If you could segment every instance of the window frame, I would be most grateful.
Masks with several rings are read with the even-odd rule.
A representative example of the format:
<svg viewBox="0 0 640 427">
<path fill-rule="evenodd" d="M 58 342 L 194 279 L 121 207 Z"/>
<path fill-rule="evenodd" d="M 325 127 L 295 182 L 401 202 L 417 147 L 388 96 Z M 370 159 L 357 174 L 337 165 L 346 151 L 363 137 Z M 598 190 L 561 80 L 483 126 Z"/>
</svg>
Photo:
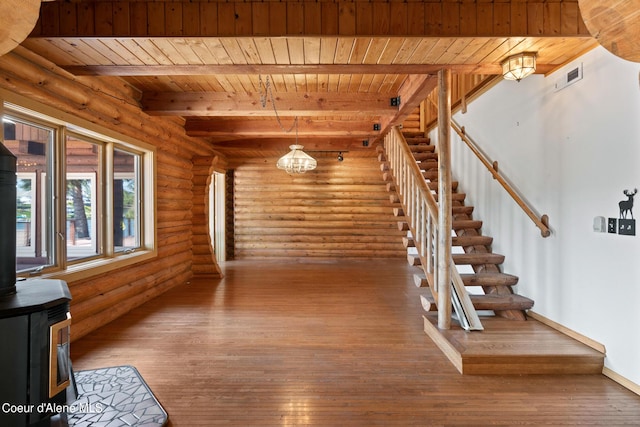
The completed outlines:
<svg viewBox="0 0 640 427">
<path fill-rule="evenodd" d="M 29 179 L 31 187 L 30 191 L 32 196 L 32 202 L 29 208 L 30 214 L 31 223 L 35 222 L 36 218 L 36 211 L 37 211 L 34 207 L 33 195 L 35 192 L 37 176 L 36 172 L 16 172 L 17 182 Z M 28 251 L 31 253 L 32 251 L 35 258 L 36 252 L 35 245 L 30 245 Z M 21 251 L 17 249 L 16 255 L 19 257 L 24 256 L 27 254 L 23 253 L 28 250 L 24 248 L 21 255 Z M 40 203 L 40 201 L 36 201 L 35 203 Z M 42 213 L 45 215 L 47 213 Z"/>
<path fill-rule="evenodd" d="M 53 199 L 45 201 L 51 204 L 50 234 L 53 240 L 51 247 L 53 265 L 40 269 L 22 271 L 16 274 L 19 278 L 34 277 L 63 279 L 69 282 L 80 280 L 125 267 L 157 257 L 157 228 L 155 220 L 157 216 L 156 193 L 156 147 L 152 145 L 40 103 L 0 89 L 0 113 L 3 118 L 6 114 L 54 130 L 53 148 L 48 159 L 49 169 L 53 176 L 51 180 Z M 99 246 L 102 246 L 102 253 L 93 257 L 67 262 L 66 239 L 66 152 L 65 142 L 68 135 L 82 138 L 88 142 L 99 143 L 103 149 L 101 164 L 102 171 L 97 178 L 98 204 L 96 215 L 102 217 Z M 138 196 L 139 228 L 140 232 L 138 248 L 122 251 L 116 251 L 113 245 L 113 201 L 114 153 L 115 149 L 138 156 L 138 171 L 139 183 Z"/>
<path fill-rule="evenodd" d="M 135 215 L 137 238 L 137 244 L 136 248 L 124 248 L 120 250 L 116 246 L 114 241 L 111 247 L 114 253 L 130 252 L 137 250 L 143 245 L 142 226 L 144 207 L 142 204 L 142 178 L 141 174 L 143 161 L 143 156 L 140 152 L 129 149 L 124 149 L 119 146 L 114 146 L 112 154 L 115 160 L 115 152 L 118 151 L 122 153 L 126 153 L 135 157 L 134 166 L 134 171 L 132 175 L 128 172 L 115 172 L 115 161 L 111 162 L 113 166 L 113 173 L 111 177 L 111 183 L 118 179 L 123 180 L 133 178 L 136 184 L 134 190 L 136 196 L 135 199 L 137 203 L 135 207 L 136 217 Z M 113 238 L 114 234 L 114 229 L 109 235 Z M 112 190 L 109 197 L 114 197 L 114 193 Z M 114 215 L 114 209 L 112 204 L 111 214 Z M 112 225 L 116 227 L 116 222 L 112 220 Z"/>
</svg>

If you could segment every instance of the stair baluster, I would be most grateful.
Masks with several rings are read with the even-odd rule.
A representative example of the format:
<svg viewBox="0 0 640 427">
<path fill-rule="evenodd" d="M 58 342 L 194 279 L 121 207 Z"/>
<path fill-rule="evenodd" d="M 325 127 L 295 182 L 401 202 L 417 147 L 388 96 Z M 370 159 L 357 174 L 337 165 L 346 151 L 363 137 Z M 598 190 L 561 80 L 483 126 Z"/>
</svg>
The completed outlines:
<svg viewBox="0 0 640 427">
<path fill-rule="evenodd" d="M 393 128 L 391 132 L 385 137 L 384 147 L 387 154 L 391 173 L 412 234 L 415 242 L 419 257 L 431 290 L 437 301 L 437 290 L 435 284 L 437 283 L 438 269 L 434 261 L 437 257 L 439 248 L 438 241 L 438 206 L 424 178 L 423 173 L 418 166 L 403 136 L 397 128 Z M 452 259 L 449 262 L 452 290 L 451 294 L 452 304 L 462 326 L 465 330 L 484 330 L 480 320 Z M 441 232 L 451 232 L 449 229 Z"/>
</svg>

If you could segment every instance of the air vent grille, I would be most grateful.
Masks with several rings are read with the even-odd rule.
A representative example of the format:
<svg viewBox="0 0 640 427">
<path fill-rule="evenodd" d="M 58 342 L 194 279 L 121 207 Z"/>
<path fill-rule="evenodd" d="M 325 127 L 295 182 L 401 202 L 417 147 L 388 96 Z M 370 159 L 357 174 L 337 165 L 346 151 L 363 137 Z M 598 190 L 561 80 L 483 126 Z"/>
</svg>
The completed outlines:
<svg viewBox="0 0 640 427">
<path fill-rule="evenodd" d="M 580 65 L 566 72 L 564 76 L 557 81 L 555 85 L 555 91 L 558 91 L 567 87 L 575 83 L 583 78 L 583 68 L 581 63 Z"/>
</svg>

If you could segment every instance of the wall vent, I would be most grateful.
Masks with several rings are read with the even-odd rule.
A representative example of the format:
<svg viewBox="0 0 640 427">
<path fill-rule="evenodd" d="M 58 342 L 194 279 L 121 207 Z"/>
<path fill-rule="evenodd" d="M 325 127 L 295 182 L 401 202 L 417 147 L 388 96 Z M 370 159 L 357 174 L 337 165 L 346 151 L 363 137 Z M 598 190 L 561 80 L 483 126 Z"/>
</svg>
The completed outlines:
<svg viewBox="0 0 640 427">
<path fill-rule="evenodd" d="M 583 68 L 582 63 L 567 72 L 566 72 L 564 76 L 558 80 L 555 84 L 555 91 L 558 91 L 567 87 L 575 83 L 583 78 Z"/>
</svg>

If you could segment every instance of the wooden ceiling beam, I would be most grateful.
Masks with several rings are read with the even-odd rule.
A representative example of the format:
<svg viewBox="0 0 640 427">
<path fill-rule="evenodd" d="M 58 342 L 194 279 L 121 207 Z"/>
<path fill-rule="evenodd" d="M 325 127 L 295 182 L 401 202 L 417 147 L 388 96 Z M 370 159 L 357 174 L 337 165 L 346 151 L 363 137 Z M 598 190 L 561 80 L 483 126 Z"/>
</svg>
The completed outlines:
<svg viewBox="0 0 640 427">
<path fill-rule="evenodd" d="M 399 107 L 395 115 L 391 116 L 386 116 L 381 119 L 381 135 L 386 135 L 392 126 L 402 123 L 411 112 L 417 108 L 422 101 L 426 99 L 429 94 L 437 87 L 437 78 L 429 75 L 409 75 L 400 88 L 398 92 L 398 96 L 400 103 Z"/>
<path fill-rule="evenodd" d="M 488 64 L 483 64 L 324 64 L 292 64 L 288 65 L 266 64 L 260 64 L 188 65 L 98 65 L 76 66 L 62 66 L 66 71 L 77 76 L 116 76 L 129 77 L 164 76 L 219 75 L 235 75 L 239 74 L 256 75 L 285 74 L 326 74 L 330 75 L 351 74 L 430 74 L 437 75 L 438 71 L 445 66 L 451 69 L 453 73 L 468 74 L 501 74 L 500 64 Z"/>
<path fill-rule="evenodd" d="M 261 94 L 257 93 L 188 92 L 148 92 L 143 94 L 141 103 L 144 111 L 150 115 L 209 116 L 237 116 L 272 117 L 276 116 L 273 105 L 268 99 L 263 108 Z M 369 116 L 392 115 L 396 114 L 397 108 L 390 105 L 390 100 L 396 94 L 314 92 L 316 93 L 274 93 L 277 114 L 291 116 Z"/>
<path fill-rule="evenodd" d="M 294 130 L 287 132 L 293 125 L 293 117 L 281 118 L 282 126 L 275 120 L 246 120 L 242 118 L 206 119 L 189 117 L 184 124 L 187 135 L 197 137 L 220 137 L 249 138 L 296 137 Z M 380 131 L 373 131 L 374 121 L 370 120 L 324 120 L 302 118 L 298 120 L 298 136 L 312 138 L 335 138 L 352 137 L 363 139 L 376 138 Z"/>
<path fill-rule="evenodd" d="M 491 36 L 504 37 L 528 36 L 545 37 L 572 37 L 589 35 L 581 16 L 577 0 L 550 2 L 546 0 L 512 1 L 447 1 L 409 2 L 381 0 L 365 1 L 300 1 L 290 2 L 254 0 L 209 2 L 184 0 L 167 2 L 152 0 L 125 1 L 105 0 L 97 2 L 54 1 L 42 3 L 39 19 L 31 35 L 47 37 L 149 37 L 194 36 L 209 37 L 330 36 L 334 35 L 351 37 L 360 35 L 457 37 Z"/>
<path fill-rule="evenodd" d="M 213 143 L 214 148 L 232 156 L 234 152 L 239 152 L 244 153 L 248 152 L 257 153 L 273 152 L 273 155 L 281 156 L 289 151 L 289 146 L 294 143 L 294 140 L 286 138 L 263 138 L 259 139 L 251 138 L 245 138 L 243 139 L 231 139 L 225 140 L 217 139 Z M 297 142 L 304 146 L 304 151 L 309 153 L 316 158 L 319 152 L 350 152 L 349 156 L 359 155 L 376 156 L 376 147 L 370 144 L 365 146 L 359 138 L 333 138 L 329 139 L 313 138 L 307 138 L 301 137 Z"/>
</svg>

